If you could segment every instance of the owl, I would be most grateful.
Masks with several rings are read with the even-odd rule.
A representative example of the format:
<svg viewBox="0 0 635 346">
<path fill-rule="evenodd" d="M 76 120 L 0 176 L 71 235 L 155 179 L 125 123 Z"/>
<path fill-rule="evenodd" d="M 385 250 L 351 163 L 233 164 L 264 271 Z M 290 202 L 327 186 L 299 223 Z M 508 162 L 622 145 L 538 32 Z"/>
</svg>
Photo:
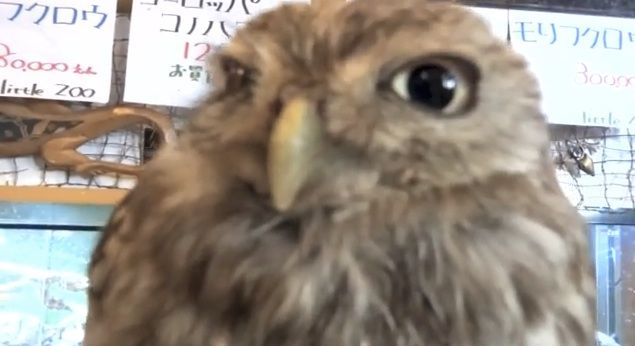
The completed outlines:
<svg viewBox="0 0 635 346">
<path fill-rule="evenodd" d="M 594 280 L 587 251 L 585 222 L 560 191 L 551 159 L 546 121 L 540 110 L 540 91 L 523 58 L 494 36 L 485 21 L 465 7 L 447 2 L 414 0 L 358 0 L 331 6 L 286 4 L 256 16 L 236 32 L 232 40 L 209 58 L 213 89 L 201 102 L 175 144 L 164 146 L 112 214 L 94 251 L 89 267 L 89 303 L 84 346 L 590 346 L 594 338 Z"/>
</svg>

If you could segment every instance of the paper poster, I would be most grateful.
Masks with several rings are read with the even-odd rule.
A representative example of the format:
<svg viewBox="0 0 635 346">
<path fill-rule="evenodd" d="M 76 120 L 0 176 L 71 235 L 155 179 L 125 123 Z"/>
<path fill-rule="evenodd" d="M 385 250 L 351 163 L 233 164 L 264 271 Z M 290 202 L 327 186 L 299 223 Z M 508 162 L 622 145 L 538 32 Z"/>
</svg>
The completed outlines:
<svg viewBox="0 0 635 346">
<path fill-rule="evenodd" d="M 30 1 L 24 0 L 0 1 L 0 97 L 20 97 L 105 103 L 109 100 L 111 82 L 112 52 L 117 0 L 94 0 L 90 2 L 67 0 Z"/>
<path fill-rule="evenodd" d="M 252 16 L 277 6 L 284 2 L 309 2 L 298 0 L 293 1 L 269 0 L 224 0 L 214 1 L 192 0 L 134 0 L 132 9 L 124 101 L 129 102 L 168 106 L 192 107 L 212 88 L 206 69 L 207 56 L 219 46 L 227 42 L 237 28 Z"/>
<path fill-rule="evenodd" d="M 550 123 L 592 126 L 635 127 L 635 19 L 510 10 L 510 22 L 512 47 L 525 56 L 539 81 L 543 97 L 543 109 Z"/>
<path fill-rule="evenodd" d="M 468 7 L 469 9 L 478 14 L 489 24 L 492 31 L 495 36 L 502 40 L 506 41 L 508 32 L 508 21 L 509 9 L 501 9 L 478 7 Z"/>
</svg>

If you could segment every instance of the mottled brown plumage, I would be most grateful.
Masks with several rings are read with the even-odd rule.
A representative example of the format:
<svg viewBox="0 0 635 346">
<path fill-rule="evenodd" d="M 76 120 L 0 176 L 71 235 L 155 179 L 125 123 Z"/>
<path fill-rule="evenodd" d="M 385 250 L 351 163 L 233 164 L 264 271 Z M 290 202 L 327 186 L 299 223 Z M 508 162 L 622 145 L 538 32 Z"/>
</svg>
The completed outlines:
<svg viewBox="0 0 635 346">
<path fill-rule="evenodd" d="M 547 126 L 539 110 L 539 92 L 524 60 L 493 36 L 484 22 L 466 9 L 448 3 L 401 0 L 357 0 L 338 7 L 318 9 L 305 5 L 285 6 L 259 16 L 246 25 L 212 61 L 214 92 L 201 106 L 175 146 L 163 148 L 113 215 L 94 253 L 90 267 L 89 311 L 85 346 L 143 345 L 162 346 L 446 346 L 590 346 L 594 338 L 594 284 L 588 262 L 584 222 L 559 190 L 548 150 Z M 429 96 L 426 92 L 453 91 L 446 95 Z"/>
</svg>

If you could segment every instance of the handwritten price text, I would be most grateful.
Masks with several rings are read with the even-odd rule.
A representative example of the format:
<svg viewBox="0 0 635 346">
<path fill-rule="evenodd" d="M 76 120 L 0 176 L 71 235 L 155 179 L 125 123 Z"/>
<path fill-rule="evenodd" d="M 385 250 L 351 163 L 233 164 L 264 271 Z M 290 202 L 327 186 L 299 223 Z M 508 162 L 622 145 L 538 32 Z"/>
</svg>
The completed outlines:
<svg viewBox="0 0 635 346">
<path fill-rule="evenodd" d="M 209 53 L 211 53 L 216 47 L 210 43 L 205 42 L 193 43 L 189 42 L 185 42 L 183 50 L 183 57 L 187 60 L 192 59 L 201 62 L 205 62 L 206 59 Z"/>
<path fill-rule="evenodd" d="M 608 73 L 603 73 L 591 72 L 585 63 L 578 63 L 578 71 L 576 74 L 576 83 L 583 85 L 602 86 L 607 86 L 617 88 L 631 88 L 635 87 L 635 75 L 623 75 Z"/>
<path fill-rule="evenodd" d="M 37 71 L 50 72 L 54 71 L 59 72 L 67 72 L 77 74 L 85 74 L 96 75 L 97 73 L 90 66 L 86 67 L 79 64 L 70 64 L 63 62 L 55 62 L 35 61 L 19 58 L 19 55 L 15 52 L 13 52 L 9 46 L 3 43 L 0 43 L 0 68 L 9 68 L 24 71 L 22 72 L 31 71 Z"/>
</svg>

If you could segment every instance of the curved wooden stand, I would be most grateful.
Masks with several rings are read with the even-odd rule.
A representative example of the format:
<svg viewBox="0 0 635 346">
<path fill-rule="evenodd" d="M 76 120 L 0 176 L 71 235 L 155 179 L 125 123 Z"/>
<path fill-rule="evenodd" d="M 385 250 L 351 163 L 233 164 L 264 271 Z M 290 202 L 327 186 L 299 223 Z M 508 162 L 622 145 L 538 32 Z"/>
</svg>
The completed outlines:
<svg viewBox="0 0 635 346">
<path fill-rule="evenodd" d="M 121 129 L 125 129 L 136 124 L 145 124 L 154 127 L 157 131 L 161 143 L 172 142 L 176 137 L 176 133 L 170 118 L 166 115 L 148 108 L 128 106 L 116 106 L 74 111 L 68 107 L 54 101 L 24 100 L 11 101 L 7 100 L 0 100 L 0 115 L 18 120 L 35 122 L 31 128 L 30 133 L 23 133 L 24 137 L 16 141 L 0 143 L 0 157 L 10 157 L 34 155 L 41 157 L 50 166 L 58 168 L 67 168 L 75 172 L 85 175 L 96 175 L 108 173 L 114 173 L 137 176 L 141 171 L 143 167 L 103 161 L 93 160 L 77 151 L 78 147 L 90 140 L 103 136 L 110 132 Z"/>
</svg>

